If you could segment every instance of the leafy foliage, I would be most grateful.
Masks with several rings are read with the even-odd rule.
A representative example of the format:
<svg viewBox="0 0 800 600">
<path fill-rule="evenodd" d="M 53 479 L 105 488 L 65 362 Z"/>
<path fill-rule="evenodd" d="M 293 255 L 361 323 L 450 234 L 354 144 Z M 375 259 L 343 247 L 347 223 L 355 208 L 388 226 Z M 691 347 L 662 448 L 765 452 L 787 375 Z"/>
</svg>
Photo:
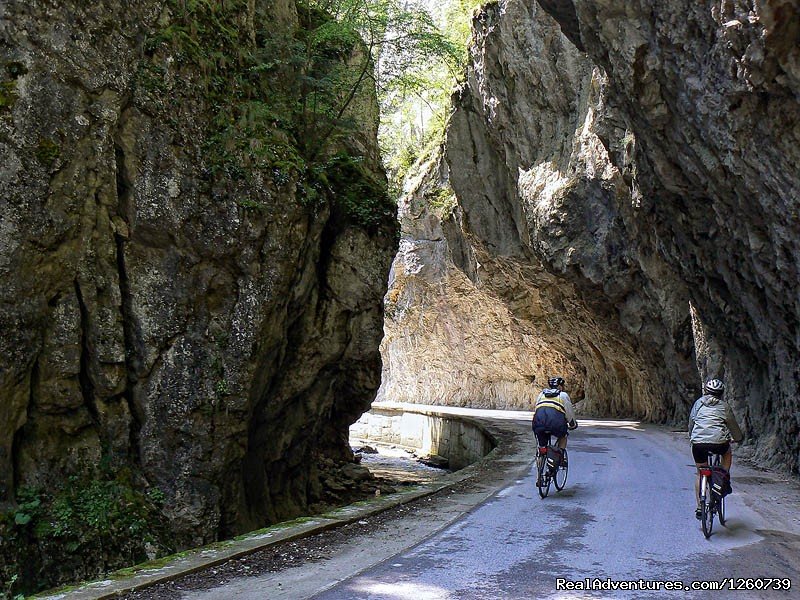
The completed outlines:
<svg viewBox="0 0 800 600">
<path fill-rule="evenodd" d="M 4 542 L 0 548 L 0 579 L 12 582 L 5 593 L 28 593 L 58 583 L 60 574 L 67 574 L 69 578 L 96 576 L 103 572 L 152 558 L 154 554 L 163 555 L 172 551 L 165 519 L 160 512 L 165 496 L 160 490 L 152 489 L 145 493 L 135 489 L 129 472 L 122 471 L 96 479 L 70 476 L 69 483 L 53 494 L 30 488 L 22 488 L 17 491 L 17 507 L 0 515 L 0 538 Z"/>
<path fill-rule="evenodd" d="M 360 226 L 368 228 L 395 218 L 395 205 L 389 201 L 386 185 L 382 180 L 378 180 L 369 170 L 364 167 L 363 161 L 340 152 L 314 169 L 312 177 L 312 187 L 318 191 L 325 190 L 334 195 L 337 208 L 351 221 Z"/>
<path fill-rule="evenodd" d="M 425 160 L 442 142 L 446 126 L 450 95 L 465 62 L 467 42 L 469 38 L 472 13 L 480 4 L 479 0 L 444 0 L 436 3 L 438 9 L 437 18 L 432 21 L 432 26 L 437 27 L 452 49 L 442 61 L 435 55 L 424 61 L 419 61 L 407 71 L 400 84 L 384 88 L 381 100 L 382 121 L 380 135 L 380 142 L 391 185 L 393 195 L 398 196 L 402 191 L 402 183 L 415 163 Z"/>
<path fill-rule="evenodd" d="M 172 94 L 175 111 L 182 108 L 175 80 L 193 81 L 201 89 L 191 91 L 191 98 L 202 97 L 207 121 L 203 156 L 212 185 L 229 189 L 256 169 L 269 174 L 276 187 L 298 184 L 306 205 L 330 201 L 345 207 L 355 223 L 366 224 L 366 215 L 394 214 L 394 207 L 374 208 L 390 201 L 384 187 L 378 190 L 371 175 L 361 188 L 374 192 L 360 208 L 351 187 L 343 193 L 319 182 L 320 172 L 331 166 L 331 157 L 346 155 L 361 163 L 359 175 L 378 167 L 363 157 L 364 122 L 378 117 L 372 91 L 376 85 L 412 86 L 419 77 L 412 76 L 413 67 L 429 54 L 453 56 L 456 48 L 434 28 L 428 13 L 407 10 L 399 0 L 309 0 L 298 3 L 298 27 L 281 29 L 260 14 L 252 14 L 252 4 L 244 0 L 169 0 L 171 17 L 145 43 L 146 56 L 137 75 L 138 96 L 153 105 Z M 376 75 L 375 64 L 391 56 L 393 68 L 381 68 L 382 77 Z"/>
</svg>

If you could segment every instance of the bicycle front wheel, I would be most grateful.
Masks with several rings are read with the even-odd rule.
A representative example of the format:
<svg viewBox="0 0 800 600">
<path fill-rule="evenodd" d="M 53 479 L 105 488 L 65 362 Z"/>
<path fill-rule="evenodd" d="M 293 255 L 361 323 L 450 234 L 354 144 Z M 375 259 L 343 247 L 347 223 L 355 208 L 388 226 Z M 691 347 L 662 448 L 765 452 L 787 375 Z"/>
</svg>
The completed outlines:
<svg viewBox="0 0 800 600">
<path fill-rule="evenodd" d="M 725 497 L 718 497 L 717 502 L 717 512 L 719 519 L 719 521 L 722 526 L 725 526 L 726 522 L 725 511 Z"/>
<path fill-rule="evenodd" d="M 556 489 L 560 491 L 564 489 L 567 479 L 568 473 L 568 469 L 567 450 L 563 448 L 563 455 L 562 459 L 561 464 L 556 471 L 554 481 Z"/>
</svg>

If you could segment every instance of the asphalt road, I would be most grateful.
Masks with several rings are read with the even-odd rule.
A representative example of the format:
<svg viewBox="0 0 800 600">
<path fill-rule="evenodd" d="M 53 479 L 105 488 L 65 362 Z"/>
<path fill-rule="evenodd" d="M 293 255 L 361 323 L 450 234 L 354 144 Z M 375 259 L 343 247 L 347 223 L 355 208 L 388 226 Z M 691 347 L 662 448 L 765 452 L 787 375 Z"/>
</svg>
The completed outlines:
<svg viewBox="0 0 800 600">
<path fill-rule="evenodd" d="M 487 598 L 710 598 L 800 598 L 800 505 L 796 483 L 760 477 L 757 471 L 733 464 L 734 494 L 727 498 L 728 527 L 715 526 L 713 537 L 706 541 L 694 516 L 692 465 L 685 438 L 662 428 L 621 421 L 581 421 L 582 425 L 570 438 L 570 473 L 565 491 L 539 499 L 533 469 L 461 518 L 426 538 L 418 533 L 425 519 L 416 524 L 419 542 L 404 550 L 401 536 L 390 531 L 383 539 L 371 539 L 367 546 L 355 539 L 352 546 L 376 557 L 373 565 L 351 576 L 352 568 L 334 556 L 295 572 L 306 572 L 304 577 L 276 574 L 266 579 L 239 580 L 232 586 L 193 593 L 191 598 L 272 598 L 266 589 L 280 579 L 281 598 L 313 597 L 319 600 L 423 600 Z M 790 591 L 685 591 L 694 582 L 719 582 L 727 578 L 744 587 L 776 585 L 765 579 L 791 580 Z M 580 583 L 588 577 L 607 587 L 626 581 L 646 582 L 652 588 L 644 591 L 558 589 L 558 579 Z M 679 583 L 680 591 L 652 591 L 653 584 L 666 581 Z"/>
<path fill-rule="evenodd" d="M 540 499 L 534 487 L 535 476 L 532 472 L 446 530 L 419 545 L 316 596 L 319 600 L 350 599 L 541 598 L 571 598 L 592 597 L 592 593 L 556 589 L 558 577 L 575 582 L 588 577 L 621 581 L 707 581 L 712 579 L 790 577 L 797 593 L 800 583 L 796 567 L 770 554 L 757 531 L 771 529 L 770 524 L 735 494 L 728 498 L 728 527 L 717 529 L 710 541 L 704 538 L 693 515 L 692 467 L 687 451 L 674 443 L 672 436 L 660 429 L 646 430 L 634 423 L 597 422 L 585 425 L 570 441 L 570 475 L 565 491 Z M 616 591 L 597 591 L 596 595 L 638 598 L 653 597 L 653 591 Z M 661 593 L 686 598 L 686 591 Z M 774 596 L 791 597 L 792 592 L 773 592 Z M 753 592 L 743 591 L 737 595 L 752 598 Z M 697 592 L 697 597 L 707 597 L 709 592 Z"/>
</svg>

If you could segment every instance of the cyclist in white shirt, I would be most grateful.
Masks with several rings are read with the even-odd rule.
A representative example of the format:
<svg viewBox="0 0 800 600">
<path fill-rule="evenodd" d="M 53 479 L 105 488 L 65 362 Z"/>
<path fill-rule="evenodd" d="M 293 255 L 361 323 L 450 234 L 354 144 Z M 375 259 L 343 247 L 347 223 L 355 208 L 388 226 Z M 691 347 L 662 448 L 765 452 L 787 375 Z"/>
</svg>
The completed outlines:
<svg viewBox="0 0 800 600">
<path fill-rule="evenodd" d="M 743 434 L 730 406 L 723 398 L 724 388 L 723 382 L 718 379 L 710 379 L 703 387 L 704 395 L 696 400 L 690 413 L 689 430 L 693 456 L 697 467 L 697 475 L 695 483 L 695 495 L 697 504 L 696 515 L 698 519 L 702 519 L 699 496 L 700 467 L 708 467 L 708 453 L 721 455 L 722 466 L 729 472 L 732 464 L 731 439 L 738 442 L 743 439 Z"/>
</svg>

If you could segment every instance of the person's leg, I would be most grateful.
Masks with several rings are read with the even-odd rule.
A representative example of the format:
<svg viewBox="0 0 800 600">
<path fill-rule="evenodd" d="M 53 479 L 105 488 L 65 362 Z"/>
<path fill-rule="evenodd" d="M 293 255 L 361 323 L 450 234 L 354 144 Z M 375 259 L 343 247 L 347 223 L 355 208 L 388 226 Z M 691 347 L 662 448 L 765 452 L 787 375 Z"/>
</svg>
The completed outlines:
<svg viewBox="0 0 800 600">
<path fill-rule="evenodd" d="M 695 482 L 695 494 L 696 506 L 699 511 L 700 508 L 700 479 L 701 481 L 700 468 L 703 467 L 709 467 L 707 462 L 703 464 L 696 463 L 697 468 Z"/>
<path fill-rule="evenodd" d="M 535 435 L 537 440 L 538 447 L 548 447 L 550 439 L 550 435 L 545 428 L 537 426 L 534 430 Z"/>
<path fill-rule="evenodd" d="M 564 451 L 562 454 L 562 460 L 561 465 L 566 468 L 568 464 L 568 459 L 566 454 L 567 440 L 567 436 L 566 434 L 560 437 L 559 436 L 557 443 L 558 447 Z"/>
<path fill-rule="evenodd" d="M 557 438 L 557 446 L 561 449 L 566 449 L 567 445 L 567 441 L 568 431 L 566 418 L 560 413 L 553 414 L 553 421 L 551 425 L 551 430 Z"/>
<path fill-rule="evenodd" d="M 696 517 L 701 519 L 700 510 L 700 479 L 701 481 L 700 468 L 708 468 L 708 456 L 707 451 L 701 444 L 692 444 L 692 452 L 696 467 L 696 475 L 694 489 L 695 490 L 694 494 L 696 505 Z"/>
<path fill-rule="evenodd" d="M 536 480 L 536 487 L 540 486 L 541 482 L 539 476 L 539 467 L 542 460 L 544 460 L 544 456 L 539 454 L 539 448 L 544 448 L 548 446 L 550 441 L 550 434 L 544 427 L 538 426 L 534 429 L 534 431 L 537 441 L 536 458 L 537 473 Z"/>
<path fill-rule="evenodd" d="M 721 462 L 722 466 L 727 470 L 730 471 L 732 464 L 732 450 L 729 444 L 728 446 L 727 452 L 722 455 Z"/>
</svg>

